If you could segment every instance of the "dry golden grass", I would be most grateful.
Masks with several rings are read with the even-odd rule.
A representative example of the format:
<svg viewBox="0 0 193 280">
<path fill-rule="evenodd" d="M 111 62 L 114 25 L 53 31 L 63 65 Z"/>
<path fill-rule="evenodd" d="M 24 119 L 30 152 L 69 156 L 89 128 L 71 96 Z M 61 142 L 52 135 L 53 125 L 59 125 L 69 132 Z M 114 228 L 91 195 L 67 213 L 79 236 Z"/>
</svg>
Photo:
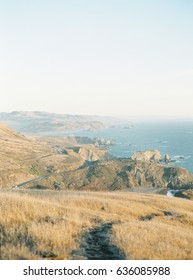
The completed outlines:
<svg viewBox="0 0 193 280">
<path fill-rule="evenodd" d="M 43 191 L 14 190 L 16 191 L 0 191 L 0 240 L 1 244 L 0 253 L 0 259 L 40 259 L 44 258 L 53 259 L 72 259 L 71 251 L 79 247 L 79 245 L 82 233 L 89 228 L 95 226 L 100 219 L 103 222 L 113 222 L 112 241 L 124 252 L 128 259 L 193 259 L 193 202 L 184 199 L 176 198 L 170 198 L 163 196 L 156 195 L 118 192 L 114 193 L 90 192 Z M 157 214 L 152 220 L 142 221 L 141 217 L 152 215 Z M 165 215 L 163 211 L 171 212 L 169 216 Z"/>
</svg>

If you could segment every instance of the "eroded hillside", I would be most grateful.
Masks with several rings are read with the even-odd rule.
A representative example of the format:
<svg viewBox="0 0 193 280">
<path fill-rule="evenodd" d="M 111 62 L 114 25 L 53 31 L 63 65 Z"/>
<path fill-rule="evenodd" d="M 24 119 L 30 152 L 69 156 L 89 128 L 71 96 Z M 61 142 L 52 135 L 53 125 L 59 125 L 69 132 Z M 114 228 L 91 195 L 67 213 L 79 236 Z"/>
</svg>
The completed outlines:
<svg viewBox="0 0 193 280">
<path fill-rule="evenodd" d="M 118 160 L 112 160 L 100 161 L 92 163 L 88 166 L 84 168 L 68 173 L 63 173 L 63 178 L 68 189 L 97 190 L 107 190 L 111 191 L 118 190 L 129 190 L 137 188 L 139 189 L 148 188 L 153 188 L 158 189 L 162 188 L 169 189 L 189 189 L 193 188 L 193 174 L 189 172 L 183 168 L 157 163 L 129 160 L 130 159 Z"/>
</svg>

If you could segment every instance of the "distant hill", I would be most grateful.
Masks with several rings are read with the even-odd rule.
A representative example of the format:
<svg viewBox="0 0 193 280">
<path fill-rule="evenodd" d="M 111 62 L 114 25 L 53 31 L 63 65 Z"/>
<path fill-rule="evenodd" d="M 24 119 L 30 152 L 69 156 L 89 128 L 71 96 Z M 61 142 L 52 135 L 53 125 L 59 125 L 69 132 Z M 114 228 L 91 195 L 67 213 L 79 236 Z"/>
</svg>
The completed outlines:
<svg viewBox="0 0 193 280">
<path fill-rule="evenodd" d="M 53 134 L 69 132 L 87 130 L 97 130 L 105 128 L 112 124 L 111 118 L 100 117 L 96 116 L 89 116 L 61 114 L 57 114 L 45 112 L 35 111 L 32 112 L 28 111 L 14 111 L 10 113 L 0 113 L 0 122 L 3 122 L 10 127 L 19 131 L 23 133 L 30 134 L 40 134 L 49 135 Z"/>
</svg>

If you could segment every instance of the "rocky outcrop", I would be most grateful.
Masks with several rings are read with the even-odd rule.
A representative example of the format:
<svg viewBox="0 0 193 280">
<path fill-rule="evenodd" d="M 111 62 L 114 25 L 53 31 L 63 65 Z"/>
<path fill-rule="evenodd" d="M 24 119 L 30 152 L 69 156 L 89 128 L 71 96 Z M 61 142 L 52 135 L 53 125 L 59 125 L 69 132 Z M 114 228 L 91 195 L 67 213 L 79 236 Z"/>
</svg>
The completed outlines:
<svg viewBox="0 0 193 280">
<path fill-rule="evenodd" d="M 95 137 L 93 140 L 94 143 L 96 147 L 107 146 L 114 145 L 115 143 L 115 141 L 111 139 L 105 140 L 102 136 L 101 138 Z"/>
<path fill-rule="evenodd" d="M 148 162 L 158 162 L 162 160 L 162 158 L 161 153 L 157 150 L 147 150 L 145 151 L 139 151 L 134 153 L 131 157 L 132 160 Z"/>
<path fill-rule="evenodd" d="M 169 155 L 167 154 L 165 154 L 164 158 L 164 162 L 167 163 L 169 163 L 171 160 Z"/>
<path fill-rule="evenodd" d="M 96 161 L 100 159 L 100 156 L 95 153 L 95 152 L 90 149 L 83 147 L 72 147 L 71 149 L 76 153 L 83 159 L 87 161 L 92 161 L 90 162 Z"/>
<path fill-rule="evenodd" d="M 98 156 L 92 151 L 88 149 L 84 148 L 80 148 L 78 154 L 84 159 L 90 161 L 95 161 L 99 160 L 99 156 Z"/>
</svg>

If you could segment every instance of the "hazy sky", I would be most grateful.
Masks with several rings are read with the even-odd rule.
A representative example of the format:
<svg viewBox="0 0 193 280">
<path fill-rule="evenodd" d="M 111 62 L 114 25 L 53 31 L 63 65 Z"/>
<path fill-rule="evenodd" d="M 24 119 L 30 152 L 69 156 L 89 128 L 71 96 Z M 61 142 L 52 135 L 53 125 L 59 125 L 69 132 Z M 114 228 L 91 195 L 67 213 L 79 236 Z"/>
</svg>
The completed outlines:
<svg viewBox="0 0 193 280">
<path fill-rule="evenodd" d="M 193 0 L 187 0 L 30 0 L 0 0 L 0 111 L 27 110 L 35 110 L 75 114 L 91 114 L 121 116 L 167 117 L 174 118 L 178 117 L 193 118 Z"/>
</svg>

